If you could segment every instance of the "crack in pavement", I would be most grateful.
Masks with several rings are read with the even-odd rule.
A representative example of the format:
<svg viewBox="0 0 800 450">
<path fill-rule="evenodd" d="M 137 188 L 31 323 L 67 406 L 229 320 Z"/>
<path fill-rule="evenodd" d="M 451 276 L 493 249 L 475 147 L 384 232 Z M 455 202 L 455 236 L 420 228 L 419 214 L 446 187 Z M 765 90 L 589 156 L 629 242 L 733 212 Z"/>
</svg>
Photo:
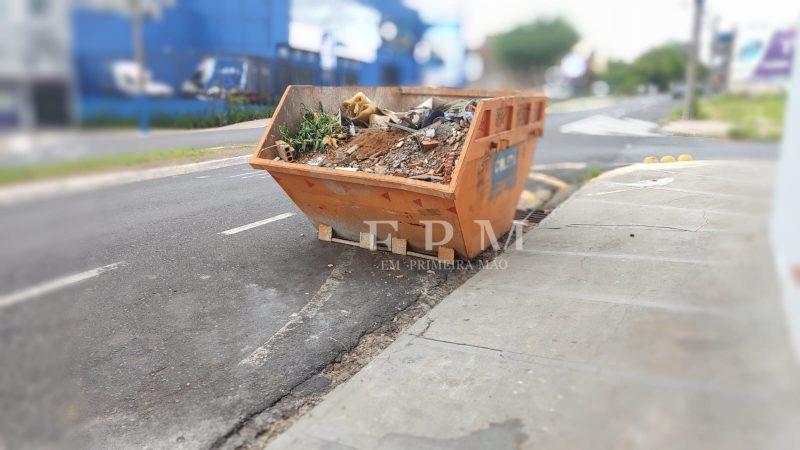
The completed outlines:
<svg viewBox="0 0 800 450">
<path fill-rule="evenodd" d="M 602 224 L 580 223 L 573 223 L 565 225 L 567 227 L 615 227 L 636 228 L 640 228 L 657 229 L 678 231 L 685 232 L 696 232 L 700 230 L 704 225 L 702 225 L 695 229 L 690 229 L 678 227 L 662 226 L 638 224 Z M 559 228 L 553 228 L 547 227 L 554 230 Z"/>
<path fill-rule="evenodd" d="M 418 338 L 437 342 L 449 344 L 474 348 L 492 351 L 500 353 L 503 353 L 507 351 L 501 349 L 490 347 L 473 344 L 456 342 L 452 341 L 445 340 L 422 336 L 417 336 Z"/>
</svg>

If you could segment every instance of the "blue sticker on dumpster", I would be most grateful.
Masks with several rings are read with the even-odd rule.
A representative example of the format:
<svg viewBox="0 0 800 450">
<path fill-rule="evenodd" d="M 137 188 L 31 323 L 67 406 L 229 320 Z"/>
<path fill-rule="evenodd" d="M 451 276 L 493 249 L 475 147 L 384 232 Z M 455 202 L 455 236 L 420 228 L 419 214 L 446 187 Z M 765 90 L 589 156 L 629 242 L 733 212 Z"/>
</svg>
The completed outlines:
<svg viewBox="0 0 800 450">
<path fill-rule="evenodd" d="M 491 195 L 493 197 L 505 191 L 514 187 L 516 183 L 517 163 L 517 146 L 512 146 L 495 154 L 493 158 L 492 186 Z"/>
</svg>

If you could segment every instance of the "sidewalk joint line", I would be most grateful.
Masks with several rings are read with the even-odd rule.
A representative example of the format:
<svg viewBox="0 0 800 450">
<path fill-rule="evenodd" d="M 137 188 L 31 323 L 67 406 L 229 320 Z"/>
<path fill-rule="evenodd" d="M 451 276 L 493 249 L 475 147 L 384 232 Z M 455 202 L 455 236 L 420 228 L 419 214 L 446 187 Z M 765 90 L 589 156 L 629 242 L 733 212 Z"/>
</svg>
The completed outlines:
<svg viewBox="0 0 800 450">
<path fill-rule="evenodd" d="M 596 258 L 602 258 L 628 260 L 666 262 L 692 264 L 707 265 L 715 265 L 727 263 L 725 261 L 709 260 L 711 261 L 685 258 L 662 257 L 651 255 L 620 254 L 597 252 L 584 252 L 562 251 L 534 249 L 523 249 L 522 252 L 524 253 L 561 256 L 568 256 Z"/>
<path fill-rule="evenodd" d="M 754 215 L 738 212 L 714 210 L 699 208 L 692 208 L 668 205 L 661 205 L 641 203 L 636 203 L 621 201 L 596 199 L 591 199 L 592 202 L 614 205 L 638 207 L 657 208 L 682 211 L 691 211 L 716 214 L 725 215 L 731 215 L 743 217 L 754 217 Z M 587 196 L 596 196 L 602 194 L 607 194 L 620 191 L 612 191 L 606 192 L 585 195 Z M 589 199 L 578 197 L 574 200 L 581 201 L 589 201 Z"/>
</svg>

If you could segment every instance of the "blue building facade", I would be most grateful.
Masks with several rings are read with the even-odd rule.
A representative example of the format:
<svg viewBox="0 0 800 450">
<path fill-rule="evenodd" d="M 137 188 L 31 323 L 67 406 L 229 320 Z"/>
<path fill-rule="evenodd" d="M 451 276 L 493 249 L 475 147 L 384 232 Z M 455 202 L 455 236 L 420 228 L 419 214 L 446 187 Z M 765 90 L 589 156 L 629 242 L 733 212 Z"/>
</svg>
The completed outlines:
<svg viewBox="0 0 800 450">
<path fill-rule="evenodd" d="M 241 86 L 256 102 L 273 103 L 289 84 L 404 85 L 419 84 L 422 69 L 414 62 L 413 51 L 425 28 L 417 12 L 406 7 L 398 1 L 360 0 L 381 14 L 382 20 L 396 24 L 399 31 L 396 38 L 382 44 L 373 63 L 338 57 L 334 77 L 325 77 L 320 66 L 320 53 L 292 49 L 289 45 L 289 32 L 291 0 L 176 0 L 174 6 L 164 8 L 159 17 L 146 17 L 143 26 L 145 65 L 155 93 L 149 101 L 153 113 L 170 114 L 201 114 L 225 108 L 225 102 L 209 96 L 202 98 L 185 93 L 185 83 L 193 77 L 202 78 L 196 71 L 199 65 L 210 58 L 218 63 L 229 60 L 229 70 L 247 71 L 247 82 Z M 115 68 L 134 59 L 131 33 L 131 17 L 118 11 L 92 9 L 85 7 L 75 7 L 71 13 L 73 36 L 72 55 L 74 66 L 79 117 L 84 119 L 99 115 L 130 116 L 135 98 L 120 89 L 120 77 Z M 238 68 L 230 61 L 240 61 Z"/>
</svg>

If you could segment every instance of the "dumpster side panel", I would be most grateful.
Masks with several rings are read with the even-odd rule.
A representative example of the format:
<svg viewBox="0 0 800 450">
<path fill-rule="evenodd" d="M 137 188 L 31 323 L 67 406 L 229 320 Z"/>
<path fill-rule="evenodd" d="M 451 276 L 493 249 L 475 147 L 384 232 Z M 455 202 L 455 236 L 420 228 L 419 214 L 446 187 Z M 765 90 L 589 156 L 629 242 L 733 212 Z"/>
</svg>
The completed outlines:
<svg viewBox="0 0 800 450">
<path fill-rule="evenodd" d="M 511 229 L 516 208 L 528 174 L 536 144 L 536 137 L 542 134 L 545 100 L 540 97 L 526 97 L 516 96 L 481 101 L 476 112 L 476 120 L 467 138 L 466 146 L 462 152 L 454 179 L 457 210 L 460 218 L 468 258 L 472 259 L 492 244 L 492 239 L 498 238 Z"/>
<path fill-rule="evenodd" d="M 402 189 L 368 185 L 338 180 L 312 178 L 302 175 L 271 172 L 274 178 L 295 203 L 314 224 L 325 224 L 332 228 L 336 237 L 358 242 L 361 232 L 374 232 L 379 242 L 388 241 L 391 237 L 407 239 L 409 250 L 424 253 L 435 253 L 438 246 L 426 250 L 426 226 L 431 226 L 432 243 L 445 241 L 448 226 L 452 236 L 444 246 L 453 248 L 459 255 L 467 255 L 453 199 L 438 196 L 426 195 Z M 374 230 L 370 229 L 369 221 L 375 221 Z"/>
</svg>

